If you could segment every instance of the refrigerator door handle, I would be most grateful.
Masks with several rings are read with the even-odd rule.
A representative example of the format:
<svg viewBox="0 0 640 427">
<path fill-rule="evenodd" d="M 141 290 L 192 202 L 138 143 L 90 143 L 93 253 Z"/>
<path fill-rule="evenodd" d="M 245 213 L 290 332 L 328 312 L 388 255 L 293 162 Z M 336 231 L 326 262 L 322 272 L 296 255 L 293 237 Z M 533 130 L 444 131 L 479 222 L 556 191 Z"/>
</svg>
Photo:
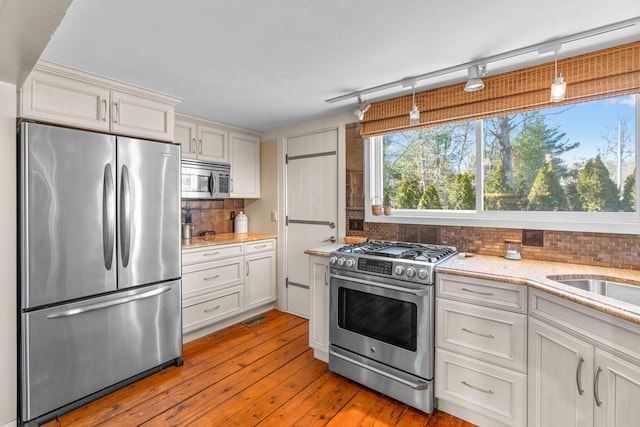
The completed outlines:
<svg viewBox="0 0 640 427">
<path fill-rule="evenodd" d="M 114 208 L 115 192 L 111 164 L 107 163 L 105 166 L 103 177 L 103 213 L 103 256 L 106 270 L 111 270 L 113 259 L 115 228 L 115 206 Z"/>
<path fill-rule="evenodd" d="M 120 237 L 122 264 L 125 268 L 128 266 L 130 257 L 130 246 L 131 224 L 130 188 L 130 181 L 128 169 L 125 164 L 122 168 L 121 176 L 120 209 Z"/>
<path fill-rule="evenodd" d="M 75 316 L 84 313 L 103 309 L 132 302 L 157 296 L 172 290 L 170 286 L 164 286 L 153 290 L 130 296 L 107 301 L 69 309 L 52 313 L 46 316 L 47 319 L 52 319 Z"/>
</svg>

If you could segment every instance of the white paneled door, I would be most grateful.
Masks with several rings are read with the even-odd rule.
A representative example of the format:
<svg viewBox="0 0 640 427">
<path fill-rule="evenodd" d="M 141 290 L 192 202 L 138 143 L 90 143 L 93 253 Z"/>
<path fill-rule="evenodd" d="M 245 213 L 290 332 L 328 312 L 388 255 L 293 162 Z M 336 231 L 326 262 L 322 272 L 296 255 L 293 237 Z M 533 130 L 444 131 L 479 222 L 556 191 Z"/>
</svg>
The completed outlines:
<svg viewBox="0 0 640 427">
<path fill-rule="evenodd" d="M 311 248 L 329 245 L 337 239 L 338 198 L 337 177 L 337 152 L 338 132 L 336 128 L 324 131 L 293 137 L 287 139 L 286 218 L 287 288 L 287 311 L 305 317 L 309 317 L 309 260 L 304 251 Z"/>
</svg>

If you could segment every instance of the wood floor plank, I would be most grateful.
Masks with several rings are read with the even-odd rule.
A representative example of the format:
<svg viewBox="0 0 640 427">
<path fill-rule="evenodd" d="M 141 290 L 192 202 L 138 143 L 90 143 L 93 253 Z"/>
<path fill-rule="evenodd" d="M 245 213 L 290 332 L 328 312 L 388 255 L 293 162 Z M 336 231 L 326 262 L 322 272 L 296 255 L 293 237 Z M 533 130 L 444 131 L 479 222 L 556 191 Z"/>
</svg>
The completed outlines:
<svg viewBox="0 0 640 427">
<path fill-rule="evenodd" d="M 272 389 L 250 400 L 248 405 L 229 416 L 221 423 L 226 426 L 229 425 L 241 426 L 245 425 L 250 420 L 252 424 L 257 424 L 288 401 L 294 397 L 310 383 L 316 379 L 326 371 L 326 364 L 314 358 L 309 363 L 290 375 L 286 380 L 280 383 L 276 383 Z"/>
<path fill-rule="evenodd" d="M 307 366 L 310 362 L 314 360 L 312 351 L 308 350 L 303 353 L 294 359 L 288 362 L 285 369 L 277 370 L 270 373 L 234 397 L 234 400 L 228 400 L 219 405 L 212 407 L 205 413 L 198 414 L 198 419 L 187 425 L 194 426 L 201 426 L 224 425 L 224 421 L 228 418 L 229 414 L 234 414 L 238 407 L 245 407 L 263 395 L 284 382 L 292 375 L 297 374 L 297 371 Z M 248 421 L 248 425 L 252 425 Z"/>
<path fill-rule="evenodd" d="M 277 311 L 267 312 L 267 320 L 250 327 L 235 325 L 186 344 L 183 349 L 184 366 L 166 369 L 48 423 L 45 427 L 180 426 L 188 425 L 199 426 L 236 425 L 269 427 L 307 426 L 370 426 L 473 427 L 472 425 L 449 415 L 437 411 L 431 416 L 362 386 L 328 370 L 327 364 L 316 359 L 308 345 L 308 320 Z"/>
<path fill-rule="evenodd" d="M 252 385 L 256 377 L 280 368 L 296 357 L 304 350 L 303 345 L 307 335 L 303 334 L 298 336 L 287 336 L 290 345 L 283 345 L 279 342 L 275 348 L 276 340 L 271 344 L 275 346 L 273 351 L 268 353 L 270 357 L 263 357 L 266 345 L 243 353 L 237 356 L 237 360 L 230 360 L 225 364 L 212 368 L 211 372 L 207 372 L 196 376 L 190 381 L 181 385 L 178 389 L 167 389 L 151 403 L 143 405 L 144 411 L 137 407 L 117 418 L 111 420 L 119 425 L 126 426 L 139 425 L 148 421 L 149 425 L 174 425 L 174 423 L 185 423 L 202 412 L 206 412 L 210 406 L 216 406 Z M 298 327 L 290 331 L 299 333 Z M 207 378 L 203 381 L 202 376 Z"/>
<path fill-rule="evenodd" d="M 327 370 L 324 375 L 326 379 L 316 390 L 310 390 L 311 396 L 300 395 L 306 404 L 297 408 L 296 403 L 299 399 L 296 399 L 283 406 L 281 413 L 273 413 L 262 422 L 259 426 L 271 426 L 275 427 L 288 426 L 324 426 L 356 393 L 362 389 L 362 386 L 350 381 Z"/>
</svg>

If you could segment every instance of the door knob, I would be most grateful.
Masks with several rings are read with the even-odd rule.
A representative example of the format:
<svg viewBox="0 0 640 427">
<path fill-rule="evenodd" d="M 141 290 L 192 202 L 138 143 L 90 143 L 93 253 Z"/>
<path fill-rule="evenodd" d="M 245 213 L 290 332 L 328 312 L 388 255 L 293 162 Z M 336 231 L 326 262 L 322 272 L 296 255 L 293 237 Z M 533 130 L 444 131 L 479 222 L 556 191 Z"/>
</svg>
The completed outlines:
<svg viewBox="0 0 640 427">
<path fill-rule="evenodd" d="M 325 242 L 329 242 L 334 243 L 336 242 L 336 238 L 333 236 L 332 236 L 329 238 L 322 241 Z"/>
</svg>

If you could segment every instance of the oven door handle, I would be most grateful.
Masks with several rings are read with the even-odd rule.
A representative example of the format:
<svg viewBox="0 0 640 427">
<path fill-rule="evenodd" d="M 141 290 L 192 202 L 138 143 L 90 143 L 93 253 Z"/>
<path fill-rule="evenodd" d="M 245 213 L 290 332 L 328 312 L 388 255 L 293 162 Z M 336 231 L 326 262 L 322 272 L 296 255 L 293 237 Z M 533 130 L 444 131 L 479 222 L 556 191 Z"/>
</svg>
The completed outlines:
<svg viewBox="0 0 640 427">
<path fill-rule="evenodd" d="M 358 283 L 371 286 L 375 286 L 386 289 L 408 293 L 418 296 L 426 296 L 429 292 L 429 288 L 417 289 L 408 288 L 375 282 L 349 277 L 339 275 L 335 274 L 330 274 L 330 277 L 338 279 L 345 281 Z"/>
<path fill-rule="evenodd" d="M 345 356 L 334 351 L 335 350 L 330 350 L 330 355 L 341 359 L 350 363 L 354 364 L 388 378 L 395 381 L 403 384 L 412 388 L 416 390 L 423 390 L 429 387 L 429 382 L 422 382 L 418 383 L 412 382 L 394 375 L 353 359 Z"/>
</svg>

